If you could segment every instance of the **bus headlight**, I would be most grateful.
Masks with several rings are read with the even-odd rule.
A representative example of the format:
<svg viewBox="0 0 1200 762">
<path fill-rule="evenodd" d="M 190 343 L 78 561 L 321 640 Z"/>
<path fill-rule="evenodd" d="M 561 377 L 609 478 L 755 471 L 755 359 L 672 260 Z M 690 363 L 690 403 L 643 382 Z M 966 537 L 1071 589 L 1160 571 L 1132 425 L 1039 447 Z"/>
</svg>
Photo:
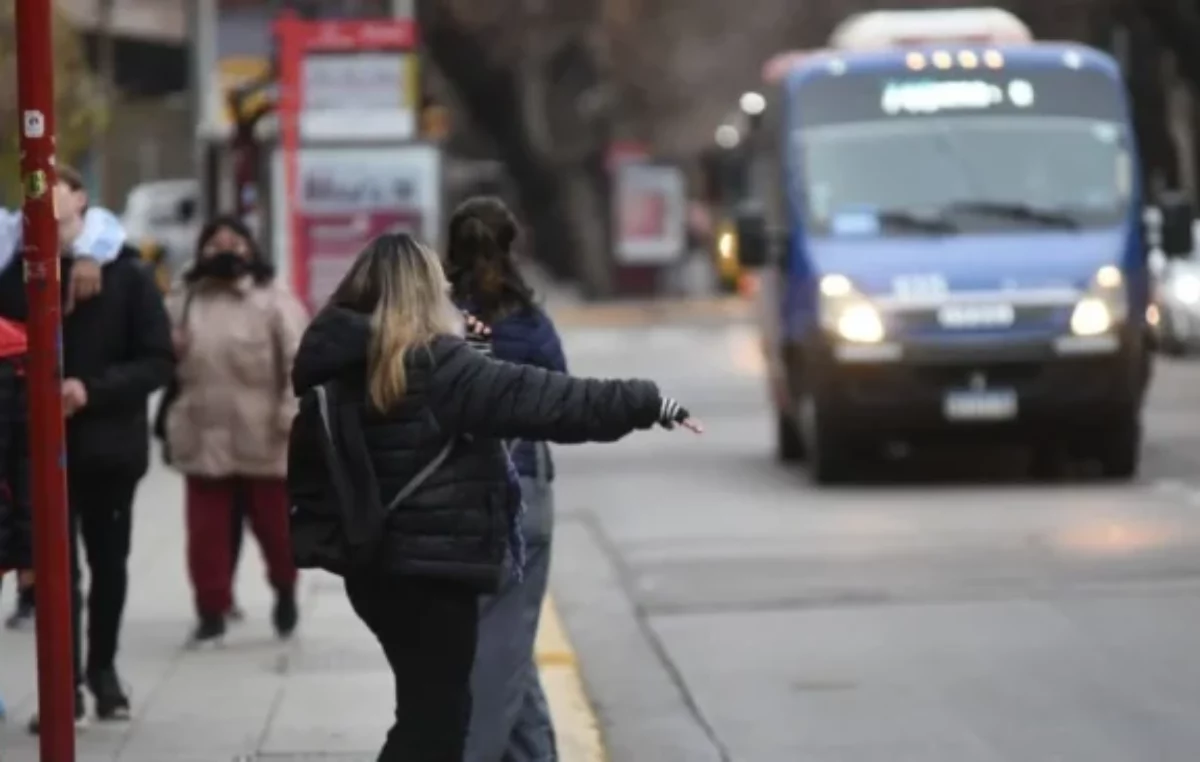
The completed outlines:
<svg viewBox="0 0 1200 762">
<path fill-rule="evenodd" d="M 1077 303 L 1071 316 L 1070 325 L 1072 333 L 1078 336 L 1097 336 L 1107 332 L 1113 327 L 1113 318 L 1108 308 L 1102 300 L 1092 297 L 1086 297 Z"/>
<path fill-rule="evenodd" d="M 880 342 L 885 338 L 886 332 L 882 317 L 879 312 L 853 285 L 844 275 L 831 274 L 823 277 L 820 282 L 820 311 L 822 322 L 825 328 L 847 342 L 862 344 L 872 344 Z"/>
<path fill-rule="evenodd" d="M 1098 336 L 1109 332 L 1126 319 L 1128 310 L 1128 299 L 1122 274 L 1116 266 L 1107 265 L 1100 268 L 1095 275 L 1088 290 L 1075 306 L 1070 319 L 1070 328 L 1073 335 L 1080 336 Z"/>
<path fill-rule="evenodd" d="M 841 312 L 837 322 L 837 333 L 845 340 L 856 343 L 876 343 L 883 340 L 885 333 L 883 323 L 878 311 L 872 305 L 865 303 L 851 304 Z"/>
</svg>

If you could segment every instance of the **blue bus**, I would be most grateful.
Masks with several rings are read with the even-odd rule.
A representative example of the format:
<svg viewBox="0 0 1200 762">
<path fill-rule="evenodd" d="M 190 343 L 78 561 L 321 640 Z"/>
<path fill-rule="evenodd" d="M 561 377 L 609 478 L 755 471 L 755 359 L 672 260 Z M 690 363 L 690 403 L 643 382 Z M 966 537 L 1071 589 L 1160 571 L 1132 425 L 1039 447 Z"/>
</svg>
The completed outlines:
<svg viewBox="0 0 1200 762">
<path fill-rule="evenodd" d="M 741 264 L 760 270 L 764 348 L 774 383 L 779 455 L 786 460 L 807 459 L 813 480 L 826 484 L 854 477 L 858 464 L 888 443 L 963 438 L 989 442 L 1004 439 L 1097 462 L 1106 478 L 1129 479 L 1137 472 L 1141 443 L 1141 410 L 1151 375 L 1150 333 L 1145 322 L 1150 287 L 1137 150 L 1123 80 L 1115 59 L 1085 45 L 1033 43 L 1001 46 L 944 45 L 851 52 L 821 51 L 787 65 L 766 95 L 768 106 L 753 140 L 752 195 L 737 214 Z M 1169 257 L 1191 252 L 1191 212 L 1185 201 L 1162 202 L 1161 246 Z"/>
</svg>

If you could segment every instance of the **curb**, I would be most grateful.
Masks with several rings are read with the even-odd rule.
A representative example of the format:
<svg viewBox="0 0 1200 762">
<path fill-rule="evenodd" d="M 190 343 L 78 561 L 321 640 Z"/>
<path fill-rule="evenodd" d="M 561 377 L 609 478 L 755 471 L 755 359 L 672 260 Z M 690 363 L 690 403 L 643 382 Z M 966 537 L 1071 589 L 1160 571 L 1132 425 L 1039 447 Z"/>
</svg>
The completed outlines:
<svg viewBox="0 0 1200 762">
<path fill-rule="evenodd" d="M 543 608 L 535 650 L 535 657 L 553 720 L 562 762 L 608 762 L 602 739 L 598 719 L 585 692 L 576 654 L 568 638 L 554 603 L 548 596 Z"/>
<path fill-rule="evenodd" d="M 724 323 L 750 320 L 752 307 L 751 301 L 739 296 L 653 300 L 596 304 L 562 305 L 550 306 L 549 311 L 555 322 L 562 327 L 587 328 L 642 327 L 660 323 L 683 322 L 703 323 L 714 322 Z"/>
</svg>

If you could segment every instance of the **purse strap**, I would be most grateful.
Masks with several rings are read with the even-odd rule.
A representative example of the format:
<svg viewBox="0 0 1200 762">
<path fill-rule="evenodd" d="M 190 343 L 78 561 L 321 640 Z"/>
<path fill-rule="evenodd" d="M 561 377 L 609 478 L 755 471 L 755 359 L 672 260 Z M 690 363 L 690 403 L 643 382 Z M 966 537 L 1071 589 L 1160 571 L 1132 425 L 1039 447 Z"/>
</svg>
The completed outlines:
<svg viewBox="0 0 1200 762">
<path fill-rule="evenodd" d="M 384 511 L 390 513 L 395 510 L 409 497 L 430 477 L 437 471 L 449 456 L 455 444 L 454 440 L 449 440 L 439 451 L 436 456 L 405 484 L 389 502 Z M 326 432 L 327 438 L 331 444 L 335 443 L 332 425 L 332 418 L 329 407 L 327 385 L 320 385 L 315 388 L 320 415 Z"/>
<path fill-rule="evenodd" d="M 445 444 L 433 459 L 405 484 L 386 506 L 386 511 L 390 513 L 398 508 L 404 500 L 411 496 L 425 481 L 437 471 L 448 457 L 453 449 L 454 441 L 452 440 Z"/>
</svg>

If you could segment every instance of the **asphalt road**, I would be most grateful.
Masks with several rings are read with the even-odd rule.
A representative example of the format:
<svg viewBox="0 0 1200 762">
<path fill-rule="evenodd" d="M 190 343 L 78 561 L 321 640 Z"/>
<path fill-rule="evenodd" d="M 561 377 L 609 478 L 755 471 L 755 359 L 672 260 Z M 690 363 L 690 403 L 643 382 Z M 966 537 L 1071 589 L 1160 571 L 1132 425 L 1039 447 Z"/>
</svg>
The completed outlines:
<svg viewBox="0 0 1200 762">
<path fill-rule="evenodd" d="M 819 490 L 809 485 L 802 470 L 776 464 L 759 358 L 749 326 L 679 325 L 653 328 L 571 329 L 564 333 L 574 372 L 653 377 L 702 416 L 710 431 L 705 437 L 655 431 L 610 446 L 560 447 L 554 589 L 606 732 L 612 762 L 1194 762 L 1200 749 L 1200 395 L 1200 363 L 1160 362 L 1149 412 L 1144 475 L 1136 484 L 1114 486 L 1079 477 L 1048 485 L 1023 479 L 1019 453 L 960 452 L 897 466 L 866 486 Z"/>
</svg>

